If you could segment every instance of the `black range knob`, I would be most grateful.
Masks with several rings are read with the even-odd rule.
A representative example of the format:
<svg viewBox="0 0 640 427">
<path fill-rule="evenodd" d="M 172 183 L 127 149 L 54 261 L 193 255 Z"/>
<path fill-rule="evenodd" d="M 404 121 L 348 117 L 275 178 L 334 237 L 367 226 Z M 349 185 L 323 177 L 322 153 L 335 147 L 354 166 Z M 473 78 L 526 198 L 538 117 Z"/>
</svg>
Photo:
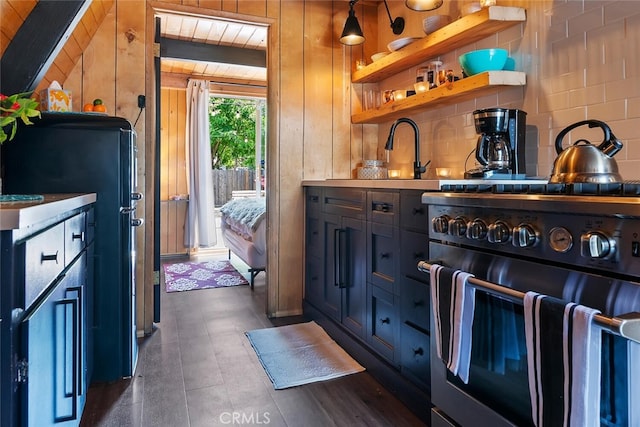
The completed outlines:
<svg viewBox="0 0 640 427">
<path fill-rule="evenodd" d="M 486 238 L 488 228 L 486 224 L 482 219 L 476 218 L 469 225 L 467 231 L 467 238 L 474 240 L 482 240 Z"/>
<path fill-rule="evenodd" d="M 435 233 L 446 234 L 448 231 L 448 224 L 450 219 L 449 217 L 445 215 L 441 215 L 441 216 L 434 217 L 432 220 L 432 226 L 433 230 Z"/>
<path fill-rule="evenodd" d="M 461 237 L 465 236 L 467 231 L 467 220 L 461 216 L 456 217 L 456 218 L 449 220 L 449 234 L 454 236 Z"/>
<path fill-rule="evenodd" d="M 511 230 L 508 224 L 499 220 L 489 225 L 487 234 L 487 238 L 490 243 L 506 243 L 510 241 L 511 237 Z"/>
</svg>

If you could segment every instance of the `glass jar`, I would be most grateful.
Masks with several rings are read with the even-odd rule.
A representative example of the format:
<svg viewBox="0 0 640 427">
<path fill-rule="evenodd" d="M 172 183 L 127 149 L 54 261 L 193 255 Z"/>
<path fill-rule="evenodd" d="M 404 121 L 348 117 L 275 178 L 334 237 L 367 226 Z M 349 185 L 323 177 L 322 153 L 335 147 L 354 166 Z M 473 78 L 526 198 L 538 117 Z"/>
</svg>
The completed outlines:
<svg viewBox="0 0 640 427">
<path fill-rule="evenodd" d="M 427 80 L 426 80 L 429 84 L 429 88 L 431 89 L 435 88 L 439 86 L 438 81 L 438 75 L 444 62 L 437 60 L 435 61 L 431 61 L 427 68 Z"/>
</svg>

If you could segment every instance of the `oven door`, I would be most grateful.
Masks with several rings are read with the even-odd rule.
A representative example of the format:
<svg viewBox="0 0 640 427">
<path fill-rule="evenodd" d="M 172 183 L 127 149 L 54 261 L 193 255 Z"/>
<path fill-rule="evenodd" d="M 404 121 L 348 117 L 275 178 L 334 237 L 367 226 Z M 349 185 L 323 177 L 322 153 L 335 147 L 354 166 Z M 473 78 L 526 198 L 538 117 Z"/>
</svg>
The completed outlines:
<svg viewBox="0 0 640 427">
<path fill-rule="evenodd" d="M 457 377 L 452 375 L 435 353 L 436 343 L 432 342 L 431 369 L 432 425 L 493 426 L 533 426 L 528 384 L 526 344 L 522 302 L 477 289 L 473 328 L 473 336 L 469 381 L 466 385 Z M 539 263 L 526 261 L 436 242 L 430 242 L 430 256 L 433 262 L 472 273 L 479 278 L 524 292 L 531 290 L 596 308 L 608 315 L 617 315 L 640 310 L 640 285 Z M 603 355 L 601 401 L 601 426 L 621 426 L 640 425 L 640 411 L 629 404 L 630 396 L 640 397 L 638 381 L 632 382 L 628 378 L 640 378 L 639 345 L 618 336 L 603 332 Z"/>
</svg>

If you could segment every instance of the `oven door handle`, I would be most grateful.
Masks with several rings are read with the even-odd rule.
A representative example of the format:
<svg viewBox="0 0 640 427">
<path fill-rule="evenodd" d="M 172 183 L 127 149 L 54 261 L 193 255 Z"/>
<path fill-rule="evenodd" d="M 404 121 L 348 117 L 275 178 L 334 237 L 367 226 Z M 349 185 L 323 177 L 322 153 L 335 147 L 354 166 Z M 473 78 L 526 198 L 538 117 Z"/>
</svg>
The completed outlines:
<svg viewBox="0 0 640 427">
<path fill-rule="evenodd" d="M 609 317 L 601 314 L 594 315 L 594 322 L 610 332 L 636 342 L 640 343 L 640 312 L 632 312 L 613 317 Z M 514 289 L 473 277 L 470 277 L 467 282 L 470 285 L 481 289 L 502 297 L 506 296 L 521 302 L 526 294 Z M 433 264 L 444 265 L 440 262 L 420 260 L 417 265 L 418 270 L 425 273 L 429 273 Z"/>
</svg>

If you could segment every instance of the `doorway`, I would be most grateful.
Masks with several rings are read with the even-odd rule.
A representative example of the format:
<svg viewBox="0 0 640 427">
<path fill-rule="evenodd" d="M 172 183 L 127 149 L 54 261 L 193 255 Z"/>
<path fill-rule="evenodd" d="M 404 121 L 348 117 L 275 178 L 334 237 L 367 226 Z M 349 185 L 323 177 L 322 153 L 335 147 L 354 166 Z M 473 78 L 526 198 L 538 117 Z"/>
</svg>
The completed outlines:
<svg viewBox="0 0 640 427">
<path fill-rule="evenodd" d="M 156 198 L 157 204 L 160 208 L 155 223 L 159 229 L 155 256 L 158 260 L 156 271 L 159 277 L 160 253 L 170 253 L 182 247 L 184 221 L 188 199 L 186 184 L 184 139 L 186 100 L 186 83 L 189 78 L 198 78 L 210 81 L 210 93 L 219 96 L 261 100 L 261 106 L 265 105 L 267 90 L 266 65 L 266 49 L 268 25 L 230 18 L 228 13 L 222 17 L 163 10 L 153 12 L 159 21 L 160 48 L 159 67 L 156 78 L 159 82 L 156 96 L 158 113 L 156 120 L 160 131 L 157 137 L 159 157 L 156 170 L 161 172 L 156 177 L 158 192 Z M 203 50 L 211 49 L 212 45 L 218 50 L 214 60 L 206 60 L 201 56 Z M 260 143 L 260 157 L 266 160 L 266 144 Z M 154 299 L 158 301 L 159 290 L 154 290 Z M 164 141 L 171 142 L 165 146 Z M 159 314 L 153 316 L 159 319 Z"/>
</svg>

